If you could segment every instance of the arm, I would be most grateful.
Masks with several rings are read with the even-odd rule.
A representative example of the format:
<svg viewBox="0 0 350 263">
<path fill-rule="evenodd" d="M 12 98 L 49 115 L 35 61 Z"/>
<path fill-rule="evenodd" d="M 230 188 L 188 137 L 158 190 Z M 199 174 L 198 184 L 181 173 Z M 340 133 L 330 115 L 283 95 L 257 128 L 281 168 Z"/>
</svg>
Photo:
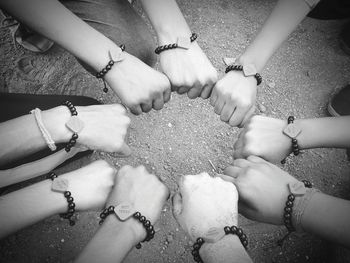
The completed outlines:
<svg viewBox="0 0 350 263">
<path fill-rule="evenodd" d="M 294 184 L 298 182 L 296 178 L 272 164 L 259 157 L 254 156 L 250 156 L 246 159 L 238 159 L 234 161 L 234 166 L 228 167 L 224 172 L 227 176 L 221 175 L 222 178 L 235 184 L 239 193 L 240 199 L 240 212 L 246 217 L 250 219 L 265 223 L 280 225 L 284 225 L 284 212 L 287 198 L 290 193 L 288 184 Z M 310 199 L 302 197 L 296 195 L 293 208 L 293 214 L 291 220 L 294 227 L 319 236 L 327 240 L 338 243 L 350 248 L 350 230 L 349 226 L 350 218 L 350 201 L 340 199 L 318 192 L 314 192 Z M 299 201 L 303 202 L 300 206 L 296 205 Z M 300 225 L 298 219 L 299 214 L 301 216 Z"/>
<path fill-rule="evenodd" d="M 149 174 L 143 166 L 135 168 L 128 166 L 124 166 L 119 171 L 115 179 L 115 185 L 110 194 L 107 207 L 110 205 L 116 206 L 122 203 L 132 204 L 135 210 L 139 212 L 149 220 L 153 225 L 160 215 L 161 210 L 169 194 L 169 192 L 165 185 L 163 185 L 155 175 Z M 110 214 L 106 219 L 100 228 L 75 261 L 79 263 L 92 262 L 121 262 L 135 245 L 146 237 L 146 232 L 142 224 L 131 217 L 122 222 L 118 220 L 116 214 Z"/>
<path fill-rule="evenodd" d="M 254 64 L 259 72 L 261 72 L 270 58 L 300 23 L 311 10 L 310 6 L 306 2 L 305 0 L 279 0 L 272 12 L 253 41 L 239 58 L 238 61 L 243 64 Z"/>
<path fill-rule="evenodd" d="M 284 134 L 283 131 L 287 125 L 287 121 L 261 116 L 253 116 L 245 126 L 244 130 L 240 134 L 234 145 L 234 158 L 245 158 L 251 155 L 259 156 L 269 161 L 278 162 L 288 156 L 292 151 L 291 138 Z M 300 149 L 305 149 L 327 147 L 345 148 L 350 147 L 350 116 L 344 116 L 340 117 L 329 117 L 310 119 L 296 119 L 294 122 L 302 132 L 296 137 Z"/>
<path fill-rule="evenodd" d="M 136 220 L 132 219 L 125 222 L 121 222 L 114 216 L 108 216 L 102 226 L 98 230 L 91 241 L 88 244 L 75 262 L 78 263 L 99 262 L 103 263 L 114 262 L 122 262 L 123 260 L 136 244 L 145 238 L 145 232 Z"/>
<path fill-rule="evenodd" d="M 65 213 L 67 210 L 67 202 L 63 194 L 51 191 L 52 180 L 45 180 L 41 182 L 0 197 L 0 209 L 2 212 L 0 219 L 0 239 L 22 228 L 26 227 L 53 215 L 60 213 Z M 70 191 L 76 205 L 76 209 L 81 211 L 89 209 L 95 209 L 101 207 L 105 204 L 108 195 L 113 185 L 114 174 L 115 170 L 104 161 L 97 161 L 89 165 L 69 173 L 61 175 L 60 177 L 67 178 L 69 182 L 68 191 Z"/>
<path fill-rule="evenodd" d="M 95 72 L 99 72 L 106 66 L 110 59 L 108 53 L 110 51 L 121 50 L 114 42 L 93 28 L 76 16 L 66 8 L 57 0 L 4 0 L 0 2 L 0 7 L 36 31 L 57 43 L 90 66 Z M 170 85 L 168 79 L 162 74 L 151 68 L 135 57 L 123 51 L 125 58 L 120 62 L 116 63 L 104 78 L 109 85 L 116 93 L 125 105 L 130 108 L 133 113 L 140 114 L 142 111 L 147 112 L 153 108 L 159 110 L 170 98 Z M 137 75 L 133 74 L 138 71 Z M 144 108 L 140 107 L 145 104 Z"/>
<path fill-rule="evenodd" d="M 169 79 L 173 90 L 181 94 L 187 93 L 189 98 L 193 99 L 200 96 L 204 99 L 208 98 L 217 79 L 217 72 L 196 41 L 191 43 L 189 50 L 178 48 L 165 51 L 160 53 L 160 64 L 164 73 Z M 176 43 L 179 37 L 185 37 L 189 39 L 191 35 L 191 31 L 182 14 L 175 0 L 141 0 L 142 5 L 150 20 L 157 34 L 159 45 L 163 45 Z"/>
<path fill-rule="evenodd" d="M 208 263 L 225 263 L 229 262 L 234 263 L 251 263 L 252 261 L 250 257 L 244 248 L 240 241 L 238 237 L 233 235 L 227 235 L 222 239 L 217 242 L 212 244 L 208 243 L 203 244 L 202 248 L 200 250 L 200 254 L 203 262 Z"/>
<path fill-rule="evenodd" d="M 130 150 L 124 142 L 124 140 L 130 121 L 126 114 L 125 110 L 121 105 L 115 104 L 113 105 L 99 105 L 80 107 L 76 107 L 78 113 L 78 117 L 84 122 L 84 127 L 79 136 L 77 143 L 91 149 L 97 149 L 109 152 L 119 152 L 126 155 L 130 154 Z M 0 164 L 4 164 L 9 161 L 23 157 L 47 147 L 35 119 L 34 115 L 26 115 L 15 119 L 0 123 Z M 65 125 L 71 115 L 67 107 L 63 106 L 59 106 L 42 112 L 42 119 L 45 126 L 56 143 L 67 143 L 73 134 Z"/>
<path fill-rule="evenodd" d="M 350 219 L 350 201 L 341 199 L 334 197 L 321 193 L 316 193 L 312 198 L 307 207 L 303 215 L 301 223 L 302 226 L 305 231 L 316 235 L 327 240 L 346 246 L 348 248 L 350 248 L 350 229 L 349 225 Z"/>
</svg>

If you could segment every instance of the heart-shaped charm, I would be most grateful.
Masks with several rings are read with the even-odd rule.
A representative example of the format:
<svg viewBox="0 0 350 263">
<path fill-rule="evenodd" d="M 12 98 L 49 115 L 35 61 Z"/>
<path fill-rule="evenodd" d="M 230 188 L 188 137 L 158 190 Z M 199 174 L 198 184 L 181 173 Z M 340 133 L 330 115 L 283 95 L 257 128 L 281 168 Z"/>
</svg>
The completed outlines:
<svg viewBox="0 0 350 263">
<path fill-rule="evenodd" d="M 133 215 L 135 212 L 133 205 L 129 203 L 122 203 L 115 207 L 114 211 L 118 218 L 122 221 L 124 221 Z"/>
<path fill-rule="evenodd" d="M 306 193 L 306 189 L 304 183 L 303 183 L 299 181 L 298 181 L 294 183 L 289 183 L 289 186 L 290 192 L 296 196 L 301 196 L 305 194 Z"/>
<path fill-rule="evenodd" d="M 72 131 L 72 132 L 76 133 L 80 133 L 81 131 L 84 127 L 84 123 L 79 117 L 75 116 L 71 116 L 69 120 L 66 124 L 66 127 Z"/>
<path fill-rule="evenodd" d="M 254 64 L 247 64 L 249 65 L 244 65 L 243 68 L 243 72 L 245 76 L 252 76 L 256 74 L 257 73 L 256 66 L 255 68 Z"/>
<path fill-rule="evenodd" d="M 213 243 L 217 242 L 225 236 L 225 232 L 224 232 L 223 228 L 220 228 L 212 227 L 204 234 L 203 238 L 206 242 Z"/>
<path fill-rule="evenodd" d="M 291 123 L 290 125 L 289 123 L 283 131 L 284 134 L 291 138 L 295 138 L 301 133 L 301 129 L 294 123 Z"/>
<path fill-rule="evenodd" d="M 67 179 L 63 178 L 55 178 L 52 183 L 51 190 L 57 192 L 59 192 L 63 193 L 68 190 L 68 187 L 69 183 Z"/>
<path fill-rule="evenodd" d="M 123 51 L 120 49 L 116 49 L 112 51 L 109 51 L 109 56 L 111 60 L 115 62 L 119 62 L 123 60 L 124 60 L 125 57 Z"/>
<path fill-rule="evenodd" d="M 177 40 L 177 44 L 179 48 L 188 49 L 190 48 L 191 42 L 189 38 L 187 37 L 179 37 Z"/>
</svg>

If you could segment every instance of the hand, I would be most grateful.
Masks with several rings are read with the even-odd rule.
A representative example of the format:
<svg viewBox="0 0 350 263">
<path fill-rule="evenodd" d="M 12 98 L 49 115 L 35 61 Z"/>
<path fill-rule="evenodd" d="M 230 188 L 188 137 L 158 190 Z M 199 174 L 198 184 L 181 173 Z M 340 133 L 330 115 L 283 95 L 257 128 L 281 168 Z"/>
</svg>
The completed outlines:
<svg viewBox="0 0 350 263">
<path fill-rule="evenodd" d="M 234 145 L 234 152 L 233 156 L 235 159 L 240 158 L 245 158 L 251 155 L 259 156 L 270 162 L 279 162 L 288 156 L 291 152 L 291 139 L 287 136 L 283 134 L 283 129 L 287 126 L 287 122 L 282 120 L 261 116 L 253 116 L 245 126 Z"/>
<path fill-rule="evenodd" d="M 232 126 L 242 127 L 247 120 L 254 114 L 257 88 L 257 84 L 256 80 L 253 76 L 245 77 L 242 72 L 236 71 L 230 71 L 220 80 L 216 84 L 211 95 L 210 103 L 214 108 L 215 113 L 219 115 L 221 120 L 228 123 Z"/>
<path fill-rule="evenodd" d="M 176 91 L 180 94 L 187 93 L 189 98 L 194 99 L 200 96 L 204 99 L 208 98 L 210 96 L 213 86 L 217 80 L 217 72 L 209 60 L 196 42 L 193 42 L 188 50 L 178 48 L 165 51 L 160 54 L 160 65 L 165 75 L 169 78 L 173 92 Z"/>
<path fill-rule="evenodd" d="M 214 227 L 222 229 L 226 226 L 237 225 L 237 216 L 238 218 L 237 207 L 238 195 L 235 187 L 233 184 L 225 182 L 220 178 L 216 178 L 210 177 L 206 172 L 198 175 L 192 175 L 182 176 L 179 181 L 179 192 L 174 195 L 173 200 L 173 212 L 174 216 L 180 225 L 193 241 L 199 237 L 203 237 L 207 233 L 209 229 Z"/>
<path fill-rule="evenodd" d="M 129 166 L 125 166 L 120 169 L 116 178 L 115 186 L 110 195 L 107 202 L 107 206 L 111 204 L 115 206 L 122 203 L 129 203 L 133 204 L 135 211 L 139 212 L 149 220 L 153 224 L 158 220 L 163 206 L 169 195 L 169 190 L 155 175 L 148 173 L 144 166 L 139 166 L 136 168 Z M 142 228 L 141 224 L 136 224 Z"/>
<path fill-rule="evenodd" d="M 221 178 L 236 185 L 239 195 L 239 212 L 249 219 L 256 220 L 261 222 L 279 225 L 283 225 L 283 217 L 285 204 L 289 195 L 288 184 L 291 183 L 297 182 L 297 179 L 282 170 L 276 166 L 266 161 L 259 157 L 254 156 L 250 156 L 246 159 L 238 159 L 234 161 L 234 166 L 226 168 Z"/>
<path fill-rule="evenodd" d="M 80 133 L 77 141 L 77 145 L 83 146 L 93 150 L 100 150 L 108 152 L 118 152 L 125 156 L 131 155 L 131 151 L 124 141 L 130 122 L 130 118 L 126 115 L 126 111 L 124 107 L 118 104 L 109 105 L 77 106 L 78 117 L 84 122 L 84 127 Z M 55 137 L 59 137 L 58 143 L 59 142 L 67 143 L 72 136 L 72 132 L 65 125 L 70 117 L 70 113 L 67 107 L 61 106 L 44 112 L 43 120 L 47 127 L 53 127 L 49 132 Z M 61 134 L 57 136 L 54 134 Z"/>
<path fill-rule="evenodd" d="M 169 80 L 166 76 L 150 67 L 137 58 L 123 51 L 125 58 L 123 61 L 116 63 L 108 73 L 105 78 L 110 87 L 114 90 L 123 103 L 130 109 L 132 113 L 137 115 L 143 112 L 148 112 L 152 109 L 159 110 L 163 108 L 164 104 L 170 100 L 171 93 Z"/>
<path fill-rule="evenodd" d="M 63 178 L 67 178 L 69 182 L 68 191 L 72 192 L 72 196 L 76 205 L 76 209 L 80 211 L 91 210 L 100 210 L 105 204 L 108 196 L 113 186 L 116 170 L 110 165 L 106 161 L 100 160 L 92 163 L 84 167 L 69 173 L 59 176 Z"/>
</svg>

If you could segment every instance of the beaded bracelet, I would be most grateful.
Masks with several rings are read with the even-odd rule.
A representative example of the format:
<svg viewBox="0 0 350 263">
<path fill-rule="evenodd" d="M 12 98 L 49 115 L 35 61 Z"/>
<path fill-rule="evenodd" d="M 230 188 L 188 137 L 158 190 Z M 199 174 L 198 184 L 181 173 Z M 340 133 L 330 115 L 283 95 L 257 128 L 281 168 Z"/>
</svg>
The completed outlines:
<svg viewBox="0 0 350 263">
<path fill-rule="evenodd" d="M 297 135 L 294 135 L 291 141 L 292 141 L 292 151 L 295 156 L 299 155 L 300 151 L 300 149 L 298 145 L 298 140 L 297 142 L 296 136 L 299 134 L 295 134 Z M 295 117 L 293 116 L 289 116 L 287 122 L 288 120 L 288 125 L 294 123 Z M 283 132 L 286 133 L 286 131 Z"/>
<path fill-rule="evenodd" d="M 71 191 L 67 191 L 68 187 L 68 180 L 64 178 L 58 178 L 58 176 L 53 172 L 47 177 L 53 181 L 51 189 L 52 191 L 59 192 L 63 193 L 68 203 L 68 210 L 66 213 L 60 214 L 61 217 L 68 220 L 70 225 L 73 226 L 75 225 L 75 221 L 72 218 L 74 214 L 75 210 L 75 206 L 74 199 L 71 195 Z"/>
<path fill-rule="evenodd" d="M 254 76 L 257 82 L 257 86 L 258 86 L 262 83 L 262 79 L 261 75 L 254 70 L 251 72 L 254 72 L 250 74 L 246 74 L 246 71 L 242 65 L 230 65 L 225 69 L 225 73 L 227 73 L 231 71 L 243 71 L 245 76 Z"/>
<path fill-rule="evenodd" d="M 177 43 L 170 44 L 159 46 L 155 49 L 155 53 L 159 55 L 162 52 L 170 49 L 181 48 L 185 49 L 189 49 L 190 44 L 195 41 L 198 37 L 199 36 L 195 33 L 192 33 L 192 34 L 188 41 L 188 39 L 184 37 L 180 37 L 177 39 Z"/>
<path fill-rule="evenodd" d="M 147 217 L 143 216 L 140 212 L 134 212 L 132 215 L 133 218 L 137 220 L 142 224 L 146 231 L 146 238 L 135 246 L 137 247 L 135 248 L 139 249 L 142 247 L 141 244 L 141 242 L 148 242 L 152 239 L 154 238 L 155 233 L 154 228 L 150 221 L 145 218 Z M 100 219 L 99 224 L 102 225 L 102 224 L 108 215 L 115 213 L 118 217 L 115 207 L 111 205 L 103 210 L 100 215 Z M 129 217 L 125 217 L 124 220 L 128 218 Z"/>
<path fill-rule="evenodd" d="M 121 50 L 122 51 L 118 50 L 116 52 L 112 54 L 111 51 L 108 52 L 110 60 L 109 61 L 105 67 L 100 71 L 96 73 L 95 77 L 103 80 L 104 86 L 103 90 L 106 94 L 108 91 L 108 89 L 105 82 L 103 78 L 111 69 L 116 62 L 119 62 L 123 60 L 125 58 L 122 56 L 122 52 L 125 51 L 125 45 L 123 44 L 119 46 Z"/>
<path fill-rule="evenodd" d="M 71 115 L 71 116 L 70 120 L 66 123 L 66 127 L 70 129 L 73 133 L 72 137 L 71 138 L 65 147 L 65 151 L 68 152 L 70 151 L 72 147 L 76 144 L 78 137 L 78 133 L 84 128 L 84 124 L 82 120 L 77 117 L 78 114 L 76 109 L 74 105 L 69 101 L 66 101 L 62 103 L 62 105 L 67 106 L 70 111 Z"/>
<path fill-rule="evenodd" d="M 225 235 L 231 234 L 236 235 L 238 236 L 244 248 L 247 248 L 248 244 L 248 240 L 246 234 L 244 234 L 242 228 L 236 227 L 238 226 L 232 226 L 230 227 L 225 225 L 224 230 Z M 193 256 L 195 262 L 203 263 L 203 262 L 200 256 L 199 251 L 202 246 L 205 242 L 203 238 L 199 237 L 194 244 L 191 252 Z"/>
<path fill-rule="evenodd" d="M 296 231 L 292 223 L 292 217 L 293 207 L 295 199 L 296 196 L 300 196 L 305 194 L 305 189 L 304 187 L 308 188 L 312 188 L 312 185 L 310 181 L 306 180 L 302 180 L 302 182 L 297 182 L 293 184 L 288 184 L 291 193 L 288 195 L 285 208 L 284 209 L 284 223 L 289 233 L 290 232 Z"/>
</svg>

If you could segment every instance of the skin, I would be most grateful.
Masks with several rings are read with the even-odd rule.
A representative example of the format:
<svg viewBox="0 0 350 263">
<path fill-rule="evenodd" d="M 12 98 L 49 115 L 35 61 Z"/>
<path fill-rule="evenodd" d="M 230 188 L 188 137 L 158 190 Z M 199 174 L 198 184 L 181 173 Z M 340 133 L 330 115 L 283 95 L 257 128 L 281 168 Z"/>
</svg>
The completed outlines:
<svg viewBox="0 0 350 263">
<path fill-rule="evenodd" d="M 173 212 L 174 216 L 182 228 L 193 241 L 200 237 L 205 237 L 207 232 L 214 227 L 215 228 L 222 229 L 226 226 L 238 225 L 237 218 L 237 206 L 238 196 L 234 185 L 228 184 L 219 178 L 214 178 L 205 173 L 197 175 L 189 175 L 181 177 L 178 183 L 179 187 L 179 191 L 173 196 Z M 216 240 L 212 243 L 208 242 L 204 243 L 199 252 L 201 257 L 204 262 L 252 262 L 237 236 L 229 235 L 225 235 L 222 239 Z"/>
<path fill-rule="evenodd" d="M 234 184 L 237 188 L 240 197 L 239 206 L 239 212 L 243 214 L 247 218 L 261 222 L 279 225 L 283 225 L 283 218 L 285 203 L 289 194 L 288 185 L 290 183 L 297 182 L 298 180 L 283 170 L 259 157 L 255 156 L 250 156 L 246 159 L 238 159 L 234 161 L 234 165 L 227 168 L 221 178 Z M 350 213 L 350 201 L 336 198 L 320 192 L 314 194 L 305 209 L 301 221 L 301 226 L 304 231 L 321 237 L 349 248 L 350 246 L 350 231 L 349 227 Z M 292 224 L 295 219 L 292 218 Z M 297 199 L 302 197 L 295 197 Z"/>
<path fill-rule="evenodd" d="M 45 180 L 40 182 L 5 195 L 1 196 L 0 201 L 0 209 L 4 212 L 0 218 L 0 239 L 19 230 L 56 214 L 65 213 L 67 210 L 67 202 L 63 194 L 51 190 L 52 180 Z M 66 178 L 69 184 L 68 189 L 72 194 L 76 207 L 76 211 L 81 211 L 99 209 L 103 207 L 112 188 L 114 182 L 115 170 L 106 161 L 96 161 L 88 165 L 75 171 L 60 175 L 59 178 Z"/>
<path fill-rule="evenodd" d="M 255 38 L 242 54 L 238 58 L 236 63 L 242 65 L 247 65 L 251 64 L 255 65 L 258 73 L 261 73 L 271 57 L 278 49 L 304 18 L 311 9 L 304 0 L 279 0 L 271 13 Z M 245 123 L 254 113 L 257 89 L 257 82 L 253 76 L 245 77 L 243 72 L 233 72 L 231 71 L 216 83 L 211 96 L 211 104 L 214 108 L 215 113 L 220 115 L 220 119 L 232 126 L 242 127 Z"/>
<path fill-rule="evenodd" d="M 291 138 L 284 134 L 283 131 L 287 125 L 287 121 L 278 119 L 261 116 L 253 116 L 250 120 L 244 127 L 234 145 L 234 158 L 245 158 L 251 155 L 259 156 L 270 162 L 279 162 L 288 156 L 292 151 Z M 343 116 L 341 117 L 331 117 L 312 119 L 298 119 L 293 122 L 301 129 L 301 133 L 297 137 L 298 144 L 300 149 L 323 148 L 335 147 L 338 148 L 345 148 L 350 147 L 350 135 L 348 131 L 350 130 L 350 116 Z"/>
<path fill-rule="evenodd" d="M 115 179 L 115 185 L 109 196 L 106 206 L 127 203 L 133 204 L 135 211 L 139 211 L 143 215 L 153 224 L 158 220 L 163 206 L 169 195 L 169 191 L 165 185 L 154 175 L 148 173 L 144 166 L 140 166 L 136 168 L 128 166 L 124 166 L 119 171 Z M 123 222 L 117 219 L 115 215 L 108 216 L 103 224 L 78 257 L 75 262 L 121 262 L 135 245 L 143 240 L 146 236 L 146 232 L 141 224 L 135 218 L 130 218 Z"/>
<path fill-rule="evenodd" d="M 76 144 L 91 149 L 101 150 L 108 152 L 117 152 L 126 156 L 130 155 L 131 151 L 124 141 L 131 119 L 127 117 L 125 108 L 117 104 L 111 105 L 98 105 L 82 107 L 76 107 L 78 113 L 78 117 L 84 122 L 84 127 L 80 134 Z M 47 147 L 33 115 L 29 114 L 1 123 L 0 124 L 0 137 L 3 138 L 0 142 L 0 164 L 6 164 L 8 161 L 20 158 L 31 154 Z M 59 106 L 42 112 L 42 119 L 45 126 L 56 144 L 68 142 L 73 133 L 65 125 L 71 116 L 69 109 L 64 106 Z"/>
</svg>

